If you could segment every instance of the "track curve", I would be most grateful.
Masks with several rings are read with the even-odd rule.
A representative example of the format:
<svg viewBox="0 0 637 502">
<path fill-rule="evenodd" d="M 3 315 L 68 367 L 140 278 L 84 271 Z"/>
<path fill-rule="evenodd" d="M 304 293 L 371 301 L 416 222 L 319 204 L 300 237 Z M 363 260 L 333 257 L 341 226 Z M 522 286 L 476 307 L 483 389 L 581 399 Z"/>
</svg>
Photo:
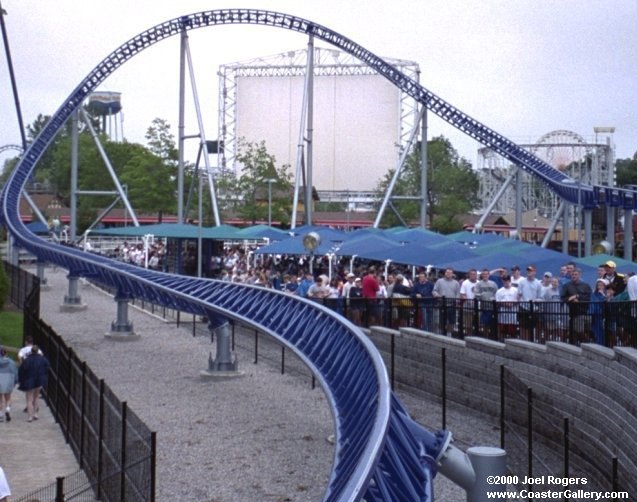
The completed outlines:
<svg viewBox="0 0 637 502">
<path fill-rule="evenodd" d="M 70 277 L 84 276 L 117 289 L 119 298 L 137 297 L 192 313 L 226 319 L 256 327 L 276 338 L 296 352 L 316 374 L 325 391 L 333 413 L 337 440 L 333 468 L 324 501 L 369 500 L 433 500 L 431 477 L 435 474 L 435 462 L 448 440 L 448 434 L 441 430 L 423 445 L 422 435 L 414 435 L 414 425 L 390 389 L 385 367 L 378 352 L 358 328 L 329 310 L 311 302 L 255 287 L 170 275 L 138 268 L 64 246 L 47 242 L 28 231 L 20 219 L 19 208 L 20 195 L 37 162 L 70 116 L 109 75 L 138 53 L 160 41 L 188 30 L 224 24 L 251 24 L 273 26 L 314 36 L 360 59 L 424 106 L 457 128 L 539 178 L 551 189 L 570 202 L 577 201 L 578 188 L 561 173 L 520 147 L 453 107 L 380 58 L 349 39 L 325 27 L 298 17 L 270 11 L 242 9 L 228 9 L 200 12 L 175 18 L 150 28 L 122 45 L 100 62 L 72 92 L 24 154 L 3 189 L 1 218 L 18 246 L 28 250 L 42 261 L 56 264 L 69 270 Z M 607 204 L 635 207 L 635 199 L 630 191 L 583 185 L 579 188 L 585 207 Z"/>
</svg>

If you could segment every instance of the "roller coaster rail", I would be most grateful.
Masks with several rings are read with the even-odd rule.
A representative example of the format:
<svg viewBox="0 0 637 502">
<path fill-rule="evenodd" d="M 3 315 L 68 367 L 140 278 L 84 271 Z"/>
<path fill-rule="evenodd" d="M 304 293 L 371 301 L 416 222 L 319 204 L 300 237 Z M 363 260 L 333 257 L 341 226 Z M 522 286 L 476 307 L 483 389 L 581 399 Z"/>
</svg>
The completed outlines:
<svg viewBox="0 0 637 502">
<path fill-rule="evenodd" d="M 26 151 L 2 190 L 2 210 L 0 217 L 19 247 L 26 249 L 40 260 L 67 268 L 70 278 L 85 277 L 117 289 L 119 298 L 140 298 L 183 311 L 206 316 L 219 326 L 229 321 L 248 325 L 271 335 L 289 347 L 314 371 L 325 392 L 333 414 L 336 432 L 335 455 L 324 501 L 366 500 L 370 501 L 433 500 L 432 481 L 437 466 L 449 452 L 450 432 L 431 433 L 412 421 L 390 388 L 385 367 L 378 352 L 357 327 L 320 305 L 261 288 L 172 275 L 131 266 L 73 248 L 45 241 L 26 229 L 20 218 L 19 207 L 20 194 L 36 164 L 63 125 L 108 76 L 136 54 L 162 40 L 189 30 L 215 25 L 234 24 L 266 25 L 296 31 L 325 41 L 361 60 L 428 109 L 459 129 L 541 179 L 564 199 L 574 203 L 580 196 L 586 208 L 604 204 L 635 208 L 634 192 L 607 187 L 575 186 L 571 180 L 539 159 L 450 105 L 383 60 L 347 38 L 325 27 L 291 15 L 261 10 L 227 9 L 201 12 L 175 18 L 147 30 L 129 40 L 101 61 L 71 93 Z"/>
</svg>

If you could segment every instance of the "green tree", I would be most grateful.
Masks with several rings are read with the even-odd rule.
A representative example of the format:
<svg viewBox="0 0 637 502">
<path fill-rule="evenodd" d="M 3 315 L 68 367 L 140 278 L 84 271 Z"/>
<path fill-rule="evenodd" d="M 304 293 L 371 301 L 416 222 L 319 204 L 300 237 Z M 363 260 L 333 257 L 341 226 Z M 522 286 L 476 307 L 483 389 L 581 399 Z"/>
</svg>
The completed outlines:
<svg viewBox="0 0 637 502">
<path fill-rule="evenodd" d="M 428 162 L 427 173 L 427 193 L 428 207 L 427 218 L 431 229 L 444 233 L 449 233 L 462 229 L 462 224 L 458 217 L 465 214 L 478 207 L 478 197 L 479 179 L 468 161 L 460 156 L 448 139 L 441 136 L 429 140 L 427 151 Z M 417 145 L 407 158 L 401 174 L 394 187 L 392 196 L 407 197 L 406 199 L 396 199 L 392 201 L 392 206 L 405 222 L 410 223 L 419 220 L 420 210 L 420 201 L 408 197 L 419 197 L 421 182 L 421 164 L 420 145 Z M 378 208 L 395 172 L 392 168 L 379 182 L 377 186 Z M 386 211 L 382 220 L 383 226 L 394 226 L 403 223 L 394 213 Z"/>
<path fill-rule="evenodd" d="M 138 145 L 135 149 L 128 152 L 132 154 L 123 165 L 119 178 L 122 184 L 127 184 L 129 201 L 133 207 L 141 212 L 173 212 L 175 208 L 175 184 L 174 180 L 175 172 L 173 165 L 167 165 L 161 158 Z"/>
<path fill-rule="evenodd" d="M 618 159 L 615 164 L 616 174 L 616 182 L 618 186 L 633 185 L 637 185 L 637 157 L 630 159 Z"/>
<path fill-rule="evenodd" d="M 268 215 L 268 197 L 270 180 L 275 180 L 271 183 L 272 205 L 272 219 L 287 225 L 290 218 L 292 184 L 288 164 L 277 168 L 275 157 L 267 151 L 265 141 L 258 143 L 251 143 L 241 139 L 239 143 L 238 153 L 236 159 L 241 166 L 241 170 L 238 176 L 227 174 L 218 181 L 218 191 L 225 190 L 226 198 L 232 200 L 232 206 L 237 212 L 239 216 L 253 224 L 258 220 L 266 220 Z"/>
<path fill-rule="evenodd" d="M 177 150 L 174 136 L 170 130 L 170 125 L 165 119 L 155 118 L 147 130 L 145 137 L 147 141 L 147 145 L 149 150 L 163 161 L 166 166 L 172 165 L 176 167 L 178 158 L 178 150 Z"/>
</svg>

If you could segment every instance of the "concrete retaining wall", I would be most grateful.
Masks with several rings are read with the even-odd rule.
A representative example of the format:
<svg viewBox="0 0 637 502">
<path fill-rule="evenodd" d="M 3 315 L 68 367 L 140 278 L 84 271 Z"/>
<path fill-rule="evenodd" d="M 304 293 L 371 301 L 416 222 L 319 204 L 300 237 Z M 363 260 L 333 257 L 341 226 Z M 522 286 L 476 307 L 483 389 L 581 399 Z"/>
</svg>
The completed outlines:
<svg viewBox="0 0 637 502">
<path fill-rule="evenodd" d="M 501 343 L 469 336 L 463 341 L 408 328 L 398 331 L 385 328 L 371 328 L 369 335 L 381 352 L 391 373 L 390 347 L 394 337 L 394 375 L 396 388 L 439 400 L 442 393 L 442 348 L 446 354 L 447 399 L 492 416 L 496 425 L 500 421 L 500 370 L 504 366 L 506 384 L 505 401 L 507 428 L 515 428 L 525 435 L 527 420 L 525 388 L 532 388 L 534 444 L 546 450 L 543 455 L 548 475 L 563 476 L 563 420 L 568 417 L 570 433 L 570 475 L 586 476 L 592 484 L 609 491 L 613 456 L 618 460 L 618 489 L 637 494 L 637 370 L 637 350 L 629 348 L 610 349 L 591 344 L 576 347 L 556 342 L 540 345 L 519 340 L 511 340 Z M 505 445 L 511 459 L 525 459 L 526 452 L 512 450 L 516 445 Z M 533 470 L 541 475 L 539 463 Z"/>
</svg>

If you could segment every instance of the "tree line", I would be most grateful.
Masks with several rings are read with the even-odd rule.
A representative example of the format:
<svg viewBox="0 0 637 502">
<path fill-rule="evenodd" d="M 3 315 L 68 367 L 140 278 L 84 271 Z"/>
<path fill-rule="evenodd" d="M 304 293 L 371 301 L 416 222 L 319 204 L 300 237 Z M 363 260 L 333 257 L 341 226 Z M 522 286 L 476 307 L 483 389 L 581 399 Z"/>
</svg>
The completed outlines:
<svg viewBox="0 0 637 502">
<path fill-rule="evenodd" d="M 146 144 L 111 141 L 103 131 L 99 133 L 100 141 L 121 184 L 125 185 L 130 203 L 137 212 L 151 214 L 177 214 L 178 155 L 175 138 L 167 121 L 156 117 L 145 133 Z M 268 152 L 265 141 L 251 143 L 240 139 L 236 159 L 240 168 L 236 173 L 233 169 L 219 169 L 212 173 L 222 220 L 232 215 L 250 223 L 267 220 L 269 210 L 273 220 L 286 227 L 290 223 L 293 195 L 293 184 L 289 165 L 278 165 L 275 157 Z M 455 232 L 463 227 L 460 217 L 481 206 L 478 198 L 479 178 L 469 161 L 461 157 L 447 138 L 439 136 L 427 141 L 427 219 L 429 228 L 444 233 Z M 421 147 L 417 143 L 406 157 L 406 161 L 392 193 L 391 211 L 385 211 L 381 225 L 388 226 L 419 222 L 420 213 Z M 69 122 L 60 132 L 37 165 L 32 181 L 48 186 L 67 206 L 70 201 L 71 126 Z M 111 191 L 115 188 L 86 124 L 79 122 L 78 172 L 78 190 Z M 83 231 L 97 216 L 100 210 L 112 203 L 113 196 L 78 196 L 78 231 Z M 200 187 L 197 178 L 203 168 L 191 163 L 185 163 L 184 186 L 188 194 L 186 205 L 186 218 L 195 219 Z M 618 185 L 637 184 L 637 159 L 617 160 L 616 169 Z M 389 169 L 385 176 L 378 180 L 376 190 L 376 205 L 378 209 L 394 174 L 394 169 Z M 40 114 L 27 128 L 27 139 L 32 142 L 50 118 Z M 211 205 L 206 188 L 202 190 L 203 222 L 208 225 L 213 224 Z M 3 183 L 18 162 L 19 156 L 6 161 L 0 178 Z M 346 204 L 330 203 L 328 207 L 318 202 L 315 210 L 346 210 Z M 100 131 L 100 121 L 87 110 L 93 129 Z"/>
</svg>

